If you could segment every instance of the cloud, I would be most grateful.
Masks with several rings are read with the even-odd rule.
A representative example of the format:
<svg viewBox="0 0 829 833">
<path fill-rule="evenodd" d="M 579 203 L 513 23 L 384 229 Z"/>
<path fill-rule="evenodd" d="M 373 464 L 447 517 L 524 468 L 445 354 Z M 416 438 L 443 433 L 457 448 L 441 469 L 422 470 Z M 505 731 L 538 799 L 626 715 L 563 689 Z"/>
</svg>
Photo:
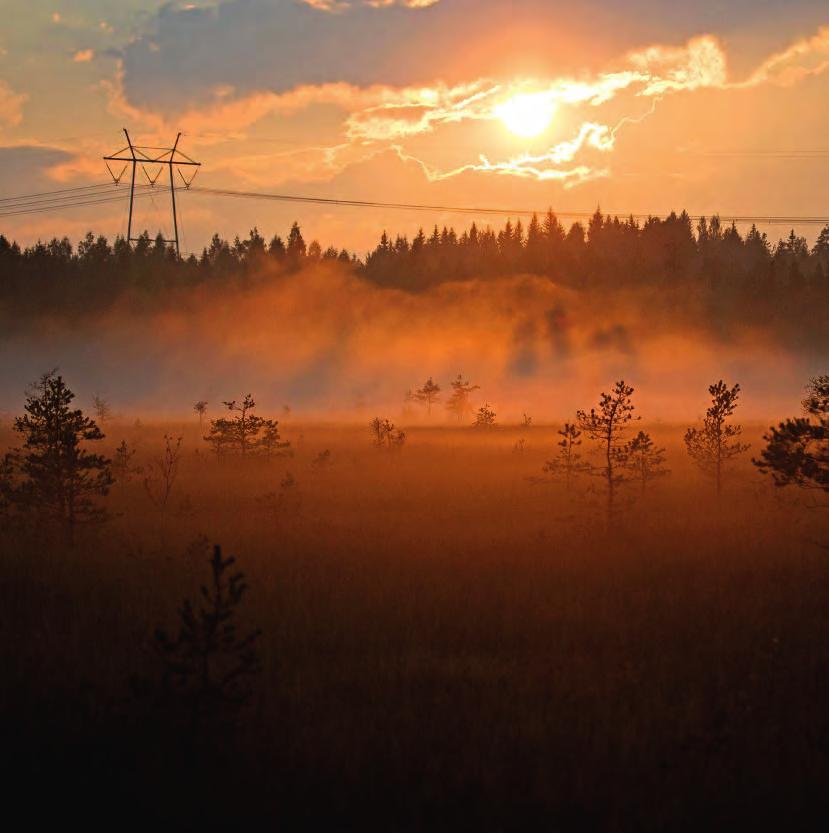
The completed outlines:
<svg viewBox="0 0 829 833">
<path fill-rule="evenodd" d="M 774 54 L 767 59 L 757 68 L 744 85 L 753 86 L 769 82 L 784 85 L 793 85 L 806 77 L 821 74 L 829 69 L 829 26 L 823 26 L 813 36 L 796 41 L 783 51 Z"/>
<path fill-rule="evenodd" d="M 69 153 L 57 148 L 31 145 L 12 146 L 0 147 L 0 181 L 2 181 L 4 194 L 30 193 L 48 187 L 52 184 L 51 170 L 56 166 L 68 162 L 71 157 Z"/>
<path fill-rule="evenodd" d="M 184 109 L 173 124 L 165 109 L 133 102 L 127 80 L 128 66 L 121 62 L 116 80 L 107 86 L 110 109 L 155 132 L 169 133 L 177 126 L 206 142 L 234 135 L 243 140 L 248 129 L 270 116 L 294 114 L 317 104 L 343 111 L 342 135 L 328 147 L 314 143 L 300 149 L 277 153 L 241 155 L 220 165 L 250 182 L 319 181 L 334 177 L 350 165 L 390 150 L 406 161 L 415 163 L 430 182 L 470 173 L 515 177 L 572 186 L 609 174 L 606 158 L 615 148 L 617 133 L 649 118 L 664 97 L 704 90 L 733 91 L 766 83 L 788 84 L 829 69 L 829 26 L 767 58 L 745 81 L 729 81 L 725 48 L 714 35 L 701 35 L 679 45 L 657 44 L 629 52 L 606 71 L 548 78 L 480 78 L 456 84 L 437 82 L 422 84 L 361 84 L 346 80 L 297 84 L 289 89 L 265 88 L 244 92 L 227 82 L 214 85 L 208 96 Z M 516 96 L 529 94 L 565 115 L 561 123 L 573 126 L 570 136 L 560 136 L 546 150 L 497 159 L 483 148 L 459 164 L 447 165 L 430 161 L 422 147 L 417 152 L 407 147 L 411 140 L 429 135 L 449 125 L 498 121 L 505 103 Z M 602 119 L 599 113 L 615 101 L 612 120 Z M 360 12 L 354 4 L 349 4 L 349 18 Z M 334 4 L 325 1 L 326 12 L 335 12 Z M 650 100 L 646 111 L 637 101 Z M 408 7 L 431 5 L 408 3 Z"/>
<path fill-rule="evenodd" d="M 23 105 L 28 99 L 28 95 L 15 93 L 13 89 L 5 82 L 0 79 L 0 124 L 4 124 L 8 126 L 16 126 L 20 124 L 22 120 L 22 111 Z"/>
<path fill-rule="evenodd" d="M 94 51 L 91 49 L 83 49 L 85 50 L 80 50 L 74 53 L 72 60 L 76 63 L 83 63 L 90 62 L 94 59 L 95 55 Z"/>
</svg>

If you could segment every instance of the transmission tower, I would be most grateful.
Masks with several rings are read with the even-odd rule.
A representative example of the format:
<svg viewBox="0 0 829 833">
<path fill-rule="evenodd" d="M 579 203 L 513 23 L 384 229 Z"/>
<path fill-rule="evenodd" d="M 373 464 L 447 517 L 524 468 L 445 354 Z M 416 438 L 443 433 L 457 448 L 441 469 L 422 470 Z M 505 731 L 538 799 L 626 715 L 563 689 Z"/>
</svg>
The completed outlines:
<svg viewBox="0 0 829 833">
<path fill-rule="evenodd" d="M 176 173 L 180 177 L 185 189 L 190 187 L 201 165 L 178 149 L 181 132 L 177 136 L 172 148 L 134 145 L 126 128 L 124 132 L 127 142 L 127 146 L 103 158 L 113 180 L 117 186 L 131 165 L 130 197 L 127 239 L 130 244 L 140 239 L 132 235 L 132 225 L 137 173 L 139 165 L 149 186 L 154 187 L 165 167 L 169 169 L 169 177 L 174 235 L 174 239 L 167 239 L 163 242 L 175 245 L 176 255 L 180 257 L 180 248 L 176 199 Z M 125 164 L 117 175 L 111 167 L 110 162 Z M 185 177 L 182 168 L 192 170 L 192 174 L 189 178 Z"/>
</svg>

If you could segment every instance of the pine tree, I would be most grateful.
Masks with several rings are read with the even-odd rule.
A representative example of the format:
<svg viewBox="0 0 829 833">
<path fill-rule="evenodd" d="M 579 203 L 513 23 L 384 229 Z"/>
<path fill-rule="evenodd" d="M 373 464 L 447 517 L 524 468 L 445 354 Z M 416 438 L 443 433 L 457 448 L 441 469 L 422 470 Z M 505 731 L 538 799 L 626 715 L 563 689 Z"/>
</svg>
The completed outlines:
<svg viewBox="0 0 829 833">
<path fill-rule="evenodd" d="M 485 403 L 477 412 L 474 420 L 473 427 L 487 430 L 495 427 L 496 421 L 496 414 L 490 407 L 488 403 Z"/>
<path fill-rule="evenodd" d="M 78 523 L 102 521 L 107 515 L 94 498 L 107 495 L 113 482 L 109 458 L 85 450 L 84 443 L 104 440 L 104 435 L 94 421 L 83 414 L 82 410 L 70 408 L 74 395 L 59 375 L 48 373 L 43 375 L 26 401 L 24 416 L 16 418 L 13 429 L 24 437 L 24 445 L 13 453 L 15 473 L 21 478 L 15 490 L 15 503 L 41 513 L 58 522 L 70 546 L 73 541 Z"/>
<path fill-rule="evenodd" d="M 456 416 L 459 422 L 464 420 L 471 411 L 470 396 L 474 391 L 478 390 L 480 386 L 472 384 L 463 378 L 462 374 L 458 374 L 457 378 L 451 382 L 452 393 L 446 403 L 446 408 Z"/>
<path fill-rule="evenodd" d="M 635 390 L 620 379 L 611 393 L 602 392 L 598 409 L 593 409 L 588 413 L 582 410 L 577 412 L 577 423 L 580 430 L 590 439 L 600 444 L 605 458 L 605 466 L 600 470 L 607 483 L 607 507 L 608 519 L 612 519 L 616 487 L 623 477 L 619 470 L 624 464 L 624 455 L 622 437 L 630 422 L 637 419 L 633 414 L 635 407 L 630 399 Z"/>
<path fill-rule="evenodd" d="M 771 475 L 776 486 L 782 487 L 792 484 L 811 491 L 829 492 L 829 374 L 812 378 L 807 387 L 807 395 L 802 404 L 806 416 L 787 420 L 772 428 L 764 438 L 767 444 L 759 460 L 752 461 L 763 473 Z"/>
<path fill-rule="evenodd" d="M 558 451 L 555 458 L 546 462 L 543 468 L 544 473 L 555 475 L 563 475 L 566 489 L 570 491 L 573 480 L 578 474 L 589 470 L 589 465 L 581 461 L 581 455 L 578 450 L 582 443 L 581 437 L 582 433 L 575 424 L 566 422 L 561 430 L 557 432 L 562 439 L 557 443 Z"/>
<path fill-rule="evenodd" d="M 426 405 L 428 415 L 431 415 L 432 406 L 439 400 L 441 388 L 438 384 L 434 382 L 432 377 L 430 376 L 421 388 L 417 389 L 414 394 L 416 400 Z"/>
<path fill-rule="evenodd" d="M 202 602 L 198 606 L 186 598 L 178 611 L 179 630 L 174 639 L 161 627 L 155 631 L 155 647 L 163 665 L 163 690 L 165 695 L 178 701 L 186 710 L 194 738 L 207 721 L 213 722 L 218 717 L 234 714 L 249 698 L 251 691 L 251 679 L 262 670 L 254 645 L 262 632 L 257 629 L 240 636 L 237 630 L 237 615 L 247 588 L 243 572 L 228 573 L 235 562 L 234 558 L 223 559 L 220 546 L 215 546 L 210 561 L 211 583 L 201 587 Z"/>
<path fill-rule="evenodd" d="M 748 449 L 748 445 L 740 443 L 737 439 L 742 434 L 742 427 L 727 422 L 736 409 L 740 390 L 739 383 L 730 388 L 721 380 L 708 387 L 712 398 L 712 404 L 707 410 L 702 428 L 688 428 L 685 437 L 685 442 L 688 453 L 700 469 L 714 478 L 717 496 L 721 495 L 723 474 L 728 465 L 734 458 Z"/>
<path fill-rule="evenodd" d="M 641 430 L 632 440 L 625 445 L 621 455 L 628 470 L 632 471 L 632 478 L 639 481 L 643 496 L 651 480 L 667 476 L 670 472 L 664 467 L 665 457 L 665 449 L 657 447 L 650 435 Z"/>
</svg>

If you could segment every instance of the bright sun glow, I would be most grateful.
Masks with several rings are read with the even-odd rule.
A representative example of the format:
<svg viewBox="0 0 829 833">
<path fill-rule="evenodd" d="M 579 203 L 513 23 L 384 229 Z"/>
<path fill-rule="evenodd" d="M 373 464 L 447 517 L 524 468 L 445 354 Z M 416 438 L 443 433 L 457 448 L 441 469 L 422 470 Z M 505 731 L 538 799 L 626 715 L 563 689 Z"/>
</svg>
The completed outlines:
<svg viewBox="0 0 829 833">
<path fill-rule="evenodd" d="M 555 112 L 555 106 L 544 93 L 535 93 L 533 94 L 519 94 L 504 102 L 496 107 L 495 113 L 512 133 L 523 138 L 532 138 L 541 134 L 551 125 Z"/>
</svg>

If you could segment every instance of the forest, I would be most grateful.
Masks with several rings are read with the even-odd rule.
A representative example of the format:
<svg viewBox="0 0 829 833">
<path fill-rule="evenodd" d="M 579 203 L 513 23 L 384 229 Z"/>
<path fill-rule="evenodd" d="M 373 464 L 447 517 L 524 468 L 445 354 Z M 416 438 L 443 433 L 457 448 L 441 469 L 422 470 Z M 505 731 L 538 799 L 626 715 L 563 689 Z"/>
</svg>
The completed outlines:
<svg viewBox="0 0 829 833">
<path fill-rule="evenodd" d="M 783 328 L 799 336 L 826 337 L 829 314 L 829 226 L 821 230 L 812 245 L 792 230 L 784 239 L 773 241 L 753 227 L 743 236 L 733 224 L 724 226 L 716 216 L 693 223 L 687 212 L 641 222 L 604 215 L 598 209 L 586 226 L 576 221 L 567 230 L 552 211 L 527 223 L 507 221 L 502 229 L 470 227 L 459 234 L 452 228 L 435 226 L 428 236 L 421 228 L 411 240 L 400 234 L 393 239 L 384 232 L 376 248 L 362 258 L 345 250 L 304 240 L 299 223 L 294 223 L 285 239 L 276 234 L 269 242 L 254 228 L 245 240 L 226 241 L 216 235 L 200 254 L 178 258 L 170 245 L 145 233 L 134 247 L 119 237 L 113 243 L 89 233 L 76 247 L 66 238 L 23 248 L 0 235 L 0 304 L 10 322 L 20 315 L 75 314 L 104 309 L 122 297 L 136 297 L 162 304 L 170 291 L 205 285 L 229 288 L 255 286 L 318 265 L 346 270 L 379 287 L 421 292 L 451 281 L 486 280 L 519 274 L 546 276 L 557 285 L 589 294 L 636 290 L 648 304 L 672 308 L 694 300 L 715 322 L 747 320 Z"/>
</svg>

